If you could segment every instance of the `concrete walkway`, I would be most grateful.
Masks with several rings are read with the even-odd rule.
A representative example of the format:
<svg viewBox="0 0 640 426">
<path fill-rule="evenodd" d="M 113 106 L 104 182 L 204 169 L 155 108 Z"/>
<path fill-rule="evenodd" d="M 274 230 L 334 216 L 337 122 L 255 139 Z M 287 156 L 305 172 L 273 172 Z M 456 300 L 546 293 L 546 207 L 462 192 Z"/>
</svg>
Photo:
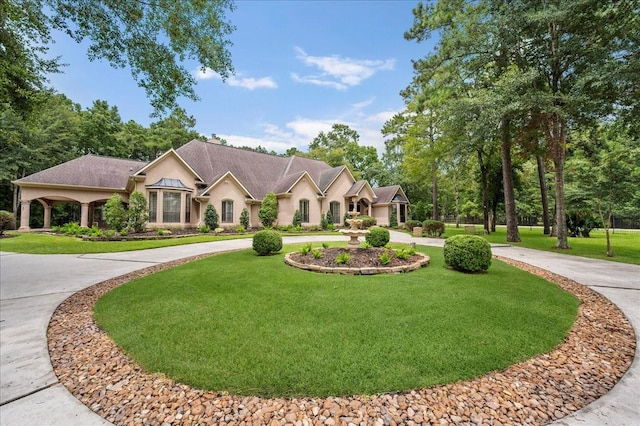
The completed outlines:
<svg viewBox="0 0 640 426">
<path fill-rule="evenodd" d="M 74 255 L 34 255 L 0 252 L 0 425 L 100 425 L 109 424 L 78 401 L 60 384 L 52 370 L 48 352 L 46 334 L 48 323 L 57 306 L 70 295 L 93 284 L 152 265 L 199 254 L 249 248 L 252 240 L 244 239 L 197 244 L 121 253 Z M 618 305 L 630 320 L 637 334 L 640 329 L 640 266 L 615 263 L 507 246 L 493 246 L 494 254 L 519 260 L 551 271 L 582 283 L 601 293 Z M 640 347 L 636 347 L 635 361 L 620 382 L 606 395 L 573 415 L 558 421 L 556 425 L 640 425 L 640 356 Z M 404 233 L 392 232 L 392 241 L 442 246 L 443 240 L 412 237 Z M 285 237 L 285 244 L 307 241 L 345 240 L 343 236 Z"/>
</svg>

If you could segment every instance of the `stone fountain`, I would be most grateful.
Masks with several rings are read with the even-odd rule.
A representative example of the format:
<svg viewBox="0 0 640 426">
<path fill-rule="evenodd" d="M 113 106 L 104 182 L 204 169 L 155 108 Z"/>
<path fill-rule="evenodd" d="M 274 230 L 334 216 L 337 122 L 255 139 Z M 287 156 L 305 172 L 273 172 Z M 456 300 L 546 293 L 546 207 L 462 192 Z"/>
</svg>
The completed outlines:
<svg viewBox="0 0 640 426">
<path fill-rule="evenodd" d="M 350 237 L 347 248 L 350 249 L 357 249 L 360 244 L 358 237 L 366 235 L 370 232 L 367 230 L 360 229 L 362 224 L 363 220 L 358 218 L 359 213 L 357 211 L 348 212 L 352 219 L 346 219 L 346 223 L 350 225 L 351 228 L 339 230 L 343 234 Z"/>
</svg>

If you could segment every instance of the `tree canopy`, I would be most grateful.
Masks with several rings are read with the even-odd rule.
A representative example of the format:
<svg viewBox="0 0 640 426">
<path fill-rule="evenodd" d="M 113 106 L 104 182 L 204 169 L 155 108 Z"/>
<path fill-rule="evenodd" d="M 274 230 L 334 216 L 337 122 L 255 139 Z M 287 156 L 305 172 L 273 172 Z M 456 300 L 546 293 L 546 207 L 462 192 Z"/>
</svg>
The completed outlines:
<svg viewBox="0 0 640 426">
<path fill-rule="evenodd" d="M 90 60 L 103 59 L 116 68 L 129 67 L 135 80 L 146 92 L 156 114 L 160 115 L 177 107 L 177 99 L 182 96 L 195 100 L 199 99 L 194 90 L 195 79 L 182 63 L 185 59 L 197 60 L 201 68 L 216 71 L 224 80 L 233 71 L 228 38 L 234 28 L 226 19 L 225 13 L 234 9 L 233 0 L 163 0 L 141 1 L 116 0 L 112 1 L 88 0 L 4 0 L 0 4 L 0 44 L 3 50 L 0 59 L 0 103 L 9 105 L 21 114 L 30 110 L 37 99 L 38 94 L 45 86 L 46 73 L 59 72 L 62 68 L 59 58 L 49 59 L 45 57 L 49 46 L 53 41 L 52 30 L 61 30 L 77 42 L 88 40 L 90 44 L 87 54 Z"/>
</svg>

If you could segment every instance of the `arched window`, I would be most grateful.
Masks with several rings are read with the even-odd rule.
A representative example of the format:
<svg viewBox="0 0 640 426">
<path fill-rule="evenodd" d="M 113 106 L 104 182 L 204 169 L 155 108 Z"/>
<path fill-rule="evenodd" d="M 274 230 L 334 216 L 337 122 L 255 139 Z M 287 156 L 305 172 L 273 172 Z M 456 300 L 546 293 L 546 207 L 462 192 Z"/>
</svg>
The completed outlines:
<svg viewBox="0 0 640 426">
<path fill-rule="evenodd" d="M 309 200 L 304 199 L 299 201 L 299 208 L 301 215 L 301 222 L 306 223 L 310 222 L 309 221 Z"/>
<path fill-rule="evenodd" d="M 221 218 L 222 223 L 232 223 L 233 221 L 233 201 L 231 200 L 223 200 L 222 203 L 222 220 Z"/>
</svg>

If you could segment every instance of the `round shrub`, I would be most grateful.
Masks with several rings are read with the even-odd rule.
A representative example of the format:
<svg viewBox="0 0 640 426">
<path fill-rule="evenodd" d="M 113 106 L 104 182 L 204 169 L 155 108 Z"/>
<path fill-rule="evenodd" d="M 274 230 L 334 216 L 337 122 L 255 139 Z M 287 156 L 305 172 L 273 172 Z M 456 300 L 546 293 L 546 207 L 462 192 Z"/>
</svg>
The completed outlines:
<svg viewBox="0 0 640 426">
<path fill-rule="evenodd" d="M 279 252 L 283 248 L 282 238 L 277 232 L 270 230 L 264 230 L 256 233 L 253 237 L 252 249 L 259 255 L 262 256 L 268 255 Z"/>
<path fill-rule="evenodd" d="M 464 272 L 483 272 L 487 270 L 491 264 L 492 253 L 489 243 L 481 237 L 472 235 L 456 235 L 445 240 L 444 249 L 444 259 L 446 264 L 456 270 Z"/>
<path fill-rule="evenodd" d="M 13 213 L 4 210 L 0 210 L 0 236 L 3 235 L 4 231 L 12 228 L 15 227 L 15 219 Z"/>
<path fill-rule="evenodd" d="M 367 243 L 374 247 L 384 247 L 390 240 L 390 234 L 388 230 L 384 228 L 380 227 L 373 227 L 369 229 L 369 233 L 365 237 Z"/>
</svg>

